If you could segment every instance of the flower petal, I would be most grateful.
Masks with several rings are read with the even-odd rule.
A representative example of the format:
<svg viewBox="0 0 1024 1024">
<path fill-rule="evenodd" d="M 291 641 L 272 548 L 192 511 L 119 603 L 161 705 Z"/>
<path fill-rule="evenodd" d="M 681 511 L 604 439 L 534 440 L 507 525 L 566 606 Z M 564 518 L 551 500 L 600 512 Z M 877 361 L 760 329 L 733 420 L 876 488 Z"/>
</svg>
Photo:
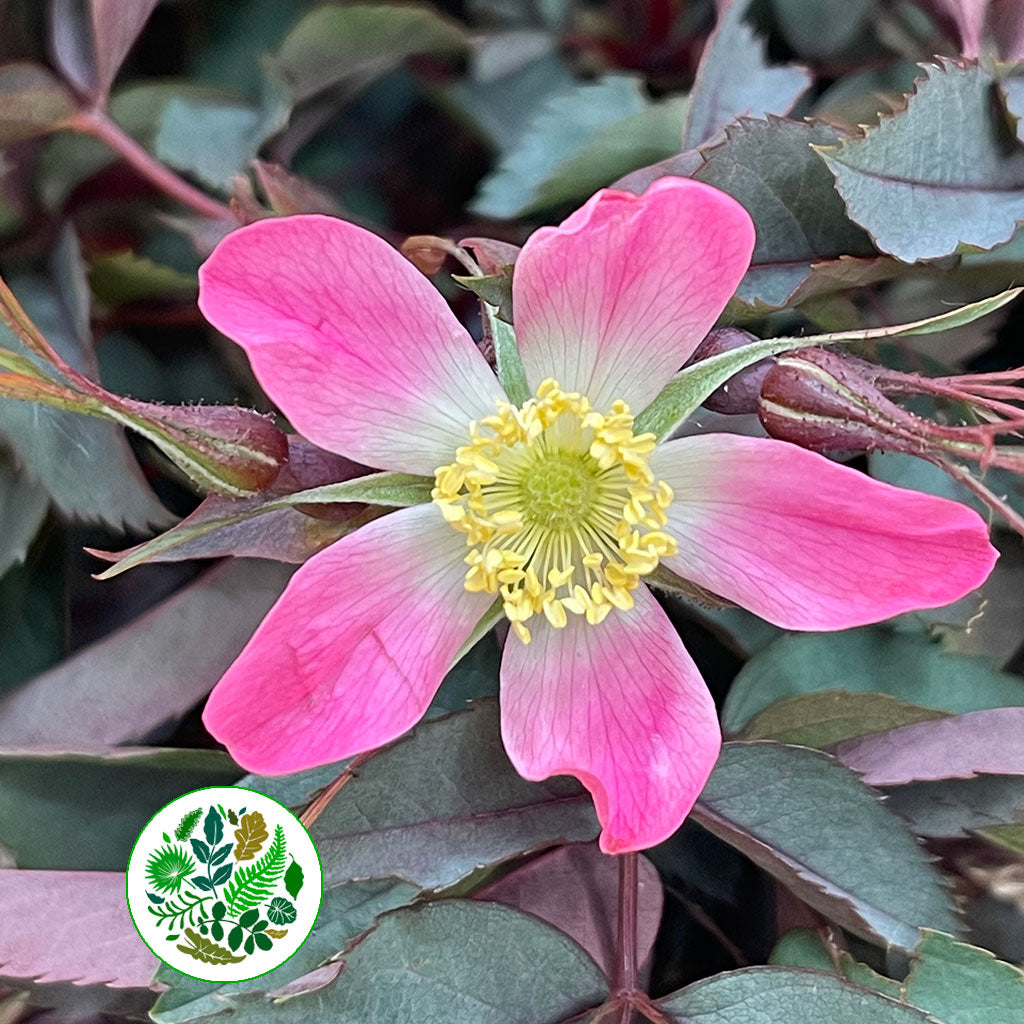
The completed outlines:
<svg viewBox="0 0 1024 1024">
<path fill-rule="evenodd" d="M 905 611 L 942 606 L 962 597 L 985 581 L 997 557 L 982 518 L 960 503 L 882 483 L 816 454 L 781 441 L 719 434 L 677 439 L 658 448 L 651 460 L 652 471 L 675 490 L 667 529 L 678 543 L 678 555 L 663 560 L 672 571 L 786 629 L 835 630 L 876 622 Z"/>
<path fill-rule="evenodd" d="M 503 742 L 513 764 L 522 776 L 535 782 L 560 773 L 576 776 L 591 792 L 603 830 L 599 846 L 608 854 L 647 848 L 664 840 L 680 826 L 700 792 L 717 758 L 721 740 L 714 704 L 698 672 L 669 621 L 645 586 L 634 591 L 635 605 L 629 612 L 613 611 L 599 626 L 589 626 L 583 618 L 572 615 L 566 628 L 537 627 L 528 646 L 509 635 L 501 666 L 501 713 Z"/>
<path fill-rule="evenodd" d="M 384 744 L 408 730 L 425 711 L 458 650 L 494 599 L 492 595 L 465 592 L 465 538 L 445 523 L 434 505 L 423 505 L 397 511 L 361 528 L 305 562 L 211 695 L 203 717 L 208 729 L 246 770 L 279 775 L 344 758 Z"/>
<path fill-rule="evenodd" d="M 344 221 L 318 214 L 258 221 L 226 236 L 200 270 L 200 307 L 210 323 L 245 348 L 260 384 L 302 435 L 322 447 L 379 468 L 426 474 L 452 460 L 455 448 L 467 442 L 469 421 L 494 413 L 494 400 L 504 393 L 480 352 L 431 283 L 383 239 Z"/>
<path fill-rule="evenodd" d="M 616 399 L 624 399 L 636 413 L 644 409 L 691 354 L 723 310 L 749 265 L 754 243 L 754 227 L 748 214 L 732 197 L 700 182 L 671 177 L 658 180 L 641 195 L 604 189 L 558 227 L 541 228 L 530 237 L 516 263 L 513 284 L 516 333 L 527 378 L 534 388 L 546 377 L 554 377 L 565 390 L 583 392 L 602 411 Z"/>
</svg>

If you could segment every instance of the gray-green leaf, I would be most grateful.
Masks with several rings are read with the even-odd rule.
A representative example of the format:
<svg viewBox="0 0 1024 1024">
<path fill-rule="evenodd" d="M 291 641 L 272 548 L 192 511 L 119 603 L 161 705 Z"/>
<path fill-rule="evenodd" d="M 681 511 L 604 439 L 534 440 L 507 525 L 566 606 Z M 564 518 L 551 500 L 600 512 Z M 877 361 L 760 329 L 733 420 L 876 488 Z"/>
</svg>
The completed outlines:
<svg viewBox="0 0 1024 1024">
<path fill-rule="evenodd" d="M 966 245 L 989 249 L 1009 239 L 1024 216 L 1024 151 L 1012 136 L 994 96 L 994 80 L 989 72 L 976 65 L 939 59 L 938 66 L 924 65 L 925 75 L 904 111 L 883 119 L 877 128 L 818 151 L 832 172 L 851 217 L 871 234 L 879 248 L 908 263 L 948 255 Z"/>
<path fill-rule="evenodd" d="M 940 876 L 901 821 L 853 773 L 824 753 L 769 742 L 727 743 L 692 816 L 695 821 L 739 850 L 793 891 L 796 895 L 835 922 L 870 941 L 909 950 L 916 946 L 922 926 L 955 932 L 959 921 Z M 822 808 L 828 808 L 829 828 L 822 828 Z"/>
</svg>

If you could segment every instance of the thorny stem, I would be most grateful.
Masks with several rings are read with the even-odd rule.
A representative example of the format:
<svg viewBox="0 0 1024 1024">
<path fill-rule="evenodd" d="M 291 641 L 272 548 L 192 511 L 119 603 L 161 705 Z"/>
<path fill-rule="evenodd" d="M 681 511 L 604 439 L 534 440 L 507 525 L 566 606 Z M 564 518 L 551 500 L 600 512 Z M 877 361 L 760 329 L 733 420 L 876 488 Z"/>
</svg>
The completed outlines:
<svg viewBox="0 0 1024 1024">
<path fill-rule="evenodd" d="M 149 152 L 126 133 L 102 110 L 95 108 L 81 110 L 69 120 L 68 127 L 98 139 L 106 144 L 143 177 L 165 194 L 207 218 L 224 221 L 235 221 L 234 215 L 227 205 L 208 196 L 190 184 L 153 157 Z"/>
</svg>

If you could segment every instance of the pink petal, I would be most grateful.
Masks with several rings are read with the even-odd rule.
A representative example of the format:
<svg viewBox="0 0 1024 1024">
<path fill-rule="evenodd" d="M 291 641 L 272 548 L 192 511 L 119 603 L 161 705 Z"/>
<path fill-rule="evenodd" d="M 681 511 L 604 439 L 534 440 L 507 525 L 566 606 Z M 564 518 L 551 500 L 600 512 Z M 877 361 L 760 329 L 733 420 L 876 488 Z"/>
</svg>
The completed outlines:
<svg viewBox="0 0 1024 1024">
<path fill-rule="evenodd" d="M 955 502 L 882 483 L 811 452 L 780 441 L 720 434 L 675 439 L 655 451 L 651 469 L 675 490 L 667 529 L 678 542 L 678 555 L 663 561 L 676 573 L 786 629 L 836 630 L 879 621 L 909 610 L 939 607 L 962 597 L 985 581 L 997 557 L 984 522 L 973 510 Z"/>
<path fill-rule="evenodd" d="M 645 586 L 634 591 L 635 605 L 629 612 L 614 611 L 596 627 L 573 615 L 564 629 L 537 627 L 528 646 L 509 636 L 501 666 L 501 715 L 504 746 L 517 770 L 525 778 L 538 782 L 552 775 L 574 775 L 591 791 L 603 830 L 599 844 L 605 853 L 620 853 L 647 848 L 667 838 L 681 825 L 704 785 L 720 750 L 720 733 L 713 702 L 697 670 L 668 619 Z"/>
<path fill-rule="evenodd" d="M 668 177 L 657 180 L 641 195 L 604 189 L 558 227 L 541 228 L 529 238 L 517 262 L 513 282 L 516 332 L 527 377 L 534 388 L 543 378 L 554 377 L 564 389 L 583 393 L 602 411 L 621 397 L 638 413 L 654 398 L 674 372 L 686 361 L 720 314 L 747 269 L 753 251 L 755 227 L 746 211 L 731 197 L 707 185 L 687 179 Z"/>
<path fill-rule="evenodd" d="M 257 221 L 226 236 L 200 270 L 200 307 L 210 323 L 245 348 L 260 384 L 302 435 L 322 447 L 379 468 L 427 474 L 452 460 L 455 448 L 467 442 L 469 421 L 494 413 L 494 400 L 504 394 L 484 358 L 432 284 L 384 240 L 355 225 L 318 214 Z"/>
<path fill-rule="evenodd" d="M 389 742 L 410 728 L 424 713 L 458 650 L 492 602 L 492 594 L 470 594 L 463 588 L 465 539 L 444 522 L 434 505 L 419 505 L 377 519 L 313 557 L 300 568 L 241 654 L 214 689 L 203 716 L 208 729 L 246 770 L 280 775 L 344 758 Z"/>
</svg>

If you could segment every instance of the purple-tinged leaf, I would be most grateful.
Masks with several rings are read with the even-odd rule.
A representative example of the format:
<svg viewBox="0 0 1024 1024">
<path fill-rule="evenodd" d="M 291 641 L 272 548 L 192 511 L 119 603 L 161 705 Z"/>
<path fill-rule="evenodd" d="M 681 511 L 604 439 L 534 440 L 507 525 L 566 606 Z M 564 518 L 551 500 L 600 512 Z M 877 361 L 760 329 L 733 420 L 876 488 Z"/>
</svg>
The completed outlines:
<svg viewBox="0 0 1024 1024">
<path fill-rule="evenodd" d="M 104 101 L 120 68 L 159 0 L 85 0 L 85 10 L 81 0 L 53 0 L 51 11 L 51 42 L 54 58 L 68 79 L 78 91 L 94 100 Z"/>
<path fill-rule="evenodd" d="M 171 529 L 147 542 L 116 552 L 88 549 L 93 555 L 116 564 L 99 575 L 106 579 L 145 562 L 166 562 L 227 556 L 265 558 L 288 563 L 301 563 L 360 523 L 367 506 L 355 502 L 324 506 L 288 507 L 262 512 L 268 501 L 290 494 L 367 474 L 367 468 L 326 451 L 295 435 L 288 438 L 290 456 L 270 488 L 250 498 L 232 499 L 210 494 L 195 511 Z"/>
<path fill-rule="evenodd" d="M 69 91 L 46 69 L 40 65 L 28 62 L 18 62 L 0 66 L 0 144 L 4 145 L 50 133 L 63 127 L 77 113 L 74 100 Z"/>
<path fill-rule="evenodd" d="M 838 689 L 803 694 L 775 702 L 755 716 L 743 729 L 743 738 L 751 740 L 766 739 L 788 744 L 824 749 L 853 738 L 894 729 L 908 724 L 945 717 L 945 712 L 900 701 L 884 693 L 856 693 Z"/>
<path fill-rule="evenodd" d="M 955 932 L 960 924 L 942 879 L 904 825 L 855 774 L 824 753 L 770 742 L 732 743 L 727 743 L 691 816 L 694 821 L 738 850 L 789 888 L 797 897 L 839 925 L 873 942 L 909 950 L 916 946 L 922 926 Z M 828 813 L 827 827 L 823 827 L 823 807 Z"/>
<path fill-rule="evenodd" d="M 966 779 L 981 774 L 1008 775 L 1024 775 L 1024 707 L 1009 707 L 977 711 L 961 715 L 910 724 L 888 731 L 845 741 L 834 749 L 835 756 L 850 768 L 860 773 L 868 785 L 888 786 L 955 778 Z"/>
<path fill-rule="evenodd" d="M 278 164 L 255 159 L 252 166 L 258 184 L 272 210 L 279 215 L 318 213 L 341 217 L 345 212 L 328 192 L 300 177 Z"/>
<path fill-rule="evenodd" d="M 389 875 L 432 890 L 449 887 L 479 869 L 560 843 L 591 840 L 599 830 L 590 797 L 574 779 L 553 778 L 541 783 L 526 782 L 514 771 L 502 747 L 497 702 L 487 699 L 474 703 L 469 709 L 421 723 L 412 734 L 378 752 L 364 764 L 315 821 L 310 831 L 322 859 L 325 885 L 361 878 Z"/>
<path fill-rule="evenodd" d="M 997 43 L 1000 55 L 1004 60 L 1014 63 L 1024 60 L 1024 5 L 1018 0 L 994 0 L 990 8 L 989 16 L 991 31 Z"/>
<path fill-rule="evenodd" d="M 613 982 L 618 968 L 616 953 L 616 934 L 618 886 L 618 859 L 603 854 L 592 844 L 565 846 L 537 858 L 474 894 L 474 898 L 502 903 L 538 917 L 571 937 L 588 952 Z M 639 857 L 638 929 L 638 960 L 642 965 L 652 952 L 661 919 L 663 892 L 658 873 L 648 859 Z"/>
<path fill-rule="evenodd" d="M 919 0 L 922 6 L 930 10 L 945 27 L 953 30 L 961 45 L 961 54 L 968 58 L 976 58 L 980 56 L 987 11 L 991 0 Z"/>
<path fill-rule="evenodd" d="M 143 741 L 157 728 L 179 718 L 206 695 L 240 651 L 287 582 L 290 571 L 275 563 L 241 560 L 220 565 L 122 629 L 83 650 L 0 701 L 0 745 L 24 747 L 65 745 L 76 750 L 103 750 L 109 745 Z"/>
<path fill-rule="evenodd" d="M 724 12 L 705 46 L 692 90 L 683 129 L 681 150 L 685 152 L 719 138 L 724 126 L 742 115 L 761 119 L 768 114 L 786 115 L 811 84 L 811 77 L 806 68 L 796 65 L 769 67 L 766 61 L 765 44 L 742 19 L 749 4 L 738 0 Z"/>
<path fill-rule="evenodd" d="M 68 981 L 81 985 L 102 984 L 114 987 L 148 987 L 158 961 L 141 940 L 132 923 L 125 900 L 125 875 L 111 872 L 44 871 L 0 870 L 0 975 L 47 982 Z"/>
</svg>

